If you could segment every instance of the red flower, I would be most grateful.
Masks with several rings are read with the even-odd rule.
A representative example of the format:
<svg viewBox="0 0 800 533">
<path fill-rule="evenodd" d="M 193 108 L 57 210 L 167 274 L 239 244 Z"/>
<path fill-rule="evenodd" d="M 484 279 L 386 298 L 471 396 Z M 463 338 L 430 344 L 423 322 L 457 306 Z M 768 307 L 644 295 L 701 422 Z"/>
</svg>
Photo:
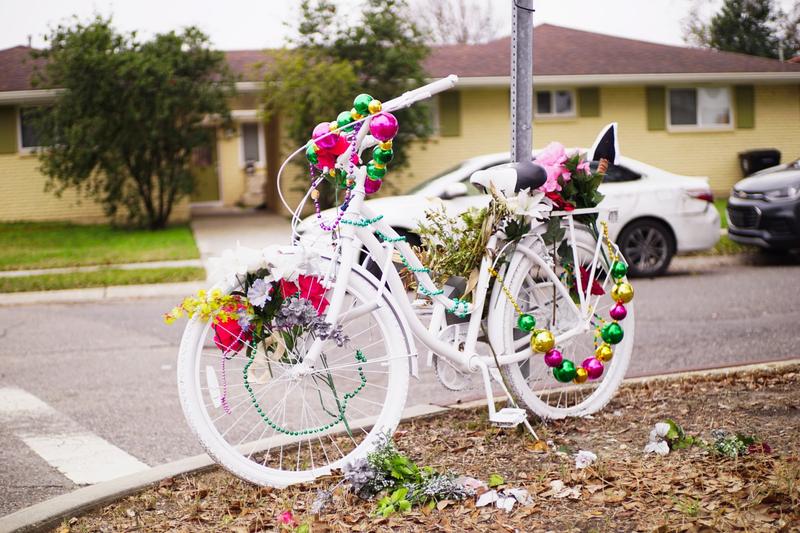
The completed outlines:
<svg viewBox="0 0 800 533">
<path fill-rule="evenodd" d="M 297 295 L 310 301 L 319 315 L 323 314 L 327 308 L 329 304 L 328 300 L 324 297 L 326 290 L 316 277 L 313 276 L 299 275 L 296 284 L 283 279 L 280 280 L 280 286 L 283 297 L 286 298 Z"/>
<path fill-rule="evenodd" d="M 769 454 L 772 452 L 771 446 L 765 442 L 759 443 L 753 443 L 748 446 L 748 454 L 760 453 Z"/>
<path fill-rule="evenodd" d="M 575 206 L 570 203 L 563 198 L 558 192 L 552 191 L 554 192 L 546 192 L 545 196 L 549 199 L 560 209 L 567 211 L 571 211 L 575 209 Z"/>
<path fill-rule="evenodd" d="M 251 339 L 251 335 L 250 331 L 244 331 L 236 319 L 229 319 L 224 321 L 216 321 L 213 325 L 215 332 L 214 341 L 216 345 L 224 354 L 235 353 L 241 350 L 245 343 Z"/>
<path fill-rule="evenodd" d="M 590 273 L 582 266 L 580 267 L 581 281 L 581 286 L 585 292 L 589 282 L 589 277 Z M 597 296 L 604 295 L 605 292 L 600 283 L 599 284 L 596 278 L 592 281 L 591 294 Z"/>
<path fill-rule="evenodd" d="M 290 509 L 278 514 L 277 517 L 278 523 L 282 525 L 288 525 L 293 526 L 297 524 L 297 523 Z"/>
</svg>

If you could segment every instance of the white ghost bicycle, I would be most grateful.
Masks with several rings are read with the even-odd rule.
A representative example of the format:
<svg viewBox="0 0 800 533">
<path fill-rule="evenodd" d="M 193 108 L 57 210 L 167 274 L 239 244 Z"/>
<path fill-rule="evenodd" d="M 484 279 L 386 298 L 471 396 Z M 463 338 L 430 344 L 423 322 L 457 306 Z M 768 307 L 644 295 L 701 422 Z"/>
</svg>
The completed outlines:
<svg viewBox="0 0 800 533">
<path fill-rule="evenodd" d="M 455 86 L 457 76 L 450 76 L 395 98 L 331 127 L 330 134 L 346 140 L 346 147 L 324 142 L 327 133 L 319 131 L 305 151 L 331 146 L 310 157 L 334 157 L 334 172 L 346 179 L 347 201 L 338 211 L 341 222 L 326 252 L 320 254 L 298 244 L 264 251 L 243 251 L 227 259 L 232 273 L 216 287 L 226 314 L 215 321 L 196 316 L 189 321 L 181 342 L 178 367 L 180 397 L 187 420 L 209 454 L 232 473 L 259 485 L 283 486 L 312 480 L 372 451 L 383 434 L 393 434 L 405 405 L 409 378 L 417 369 L 416 339 L 424 346 L 444 383 L 455 388 L 470 373 L 483 383 L 491 423 L 508 427 L 527 422 L 528 412 L 547 419 L 586 415 L 601 409 L 617 390 L 627 368 L 633 342 L 634 311 L 623 257 L 603 232 L 604 211 L 595 208 L 558 211 L 549 204 L 539 217 L 529 218 L 527 232 L 511 244 L 500 230 L 491 235 L 470 300 L 446 297 L 408 243 L 363 203 L 376 173 L 374 160 L 364 165 L 358 155 L 380 142 L 376 150 L 389 151 L 386 128 L 370 126 L 373 120 L 386 122 L 386 115 Z M 544 170 L 531 162 L 482 171 L 472 177 L 476 185 L 494 189 L 499 196 L 535 189 L 545 181 Z M 429 300 L 429 324 L 423 324 L 393 261 L 399 260 L 414 276 L 420 298 Z M 615 130 L 605 131 L 589 160 L 614 159 Z M 558 216 L 566 244 L 562 247 L 545 245 L 546 221 Z M 492 386 L 498 384 L 509 399 L 508 406 L 496 411 Z M 378 277 L 365 267 L 364 257 L 380 266 Z M 601 224 L 581 223 L 596 218 Z"/>
</svg>

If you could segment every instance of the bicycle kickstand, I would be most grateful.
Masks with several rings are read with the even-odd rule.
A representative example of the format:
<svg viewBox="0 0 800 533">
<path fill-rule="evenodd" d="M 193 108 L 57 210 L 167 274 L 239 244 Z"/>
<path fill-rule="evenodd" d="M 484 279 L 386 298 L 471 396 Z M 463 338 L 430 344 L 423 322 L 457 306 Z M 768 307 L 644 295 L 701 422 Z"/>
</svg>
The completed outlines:
<svg viewBox="0 0 800 533">
<path fill-rule="evenodd" d="M 495 409 L 492 387 L 492 378 L 488 367 L 486 363 L 476 358 L 475 363 L 479 367 L 481 375 L 483 379 L 489 414 L 489 420 L 495 427 L 512 428 L 520 424 L 524 424 L 527 429 L 536 440 L 539 440 L 538 436 L 527 419 L 527 412 L 523 409 L 519 408 L 510 393 L 505 386 L 502 380 L 497 380 L 507 398 L 510 405 L 502 408 L 499 411 Z"/>
</svg>

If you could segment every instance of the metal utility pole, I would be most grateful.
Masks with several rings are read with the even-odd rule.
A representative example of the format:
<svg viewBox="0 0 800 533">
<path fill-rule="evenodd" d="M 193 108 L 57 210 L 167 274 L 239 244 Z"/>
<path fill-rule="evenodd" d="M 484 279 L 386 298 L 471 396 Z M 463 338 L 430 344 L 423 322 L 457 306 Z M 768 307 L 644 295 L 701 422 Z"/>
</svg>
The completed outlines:
<svg viewBox="0 0 800 533">
<path fill-rule="evenodd" d="M 510 100 L 511 110 L 512 135 L 511 144 L 511 158 L 513 162 L 531 161 L 532 146 L 533 62 L 533 0 L 512 0 L 511 75 L 511 96 Z"/>
</svg>

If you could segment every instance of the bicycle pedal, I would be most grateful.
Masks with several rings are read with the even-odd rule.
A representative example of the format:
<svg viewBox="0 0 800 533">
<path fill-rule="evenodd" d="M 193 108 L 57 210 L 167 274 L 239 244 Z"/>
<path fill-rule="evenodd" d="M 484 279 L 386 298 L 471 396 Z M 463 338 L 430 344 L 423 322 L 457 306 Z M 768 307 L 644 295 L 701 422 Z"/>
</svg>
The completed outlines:
<svg viewBox="0 0 800 533">
<path fill-rule="evenodd" d="M 527 414 L 525 410 L 520 408 L 504 407 L 495 413 L 490 417 L 490 421 L 494 426 L 499 427 L 510 428 L 515 427 L 525 421 L 527 417 Z"/>
</svg>

